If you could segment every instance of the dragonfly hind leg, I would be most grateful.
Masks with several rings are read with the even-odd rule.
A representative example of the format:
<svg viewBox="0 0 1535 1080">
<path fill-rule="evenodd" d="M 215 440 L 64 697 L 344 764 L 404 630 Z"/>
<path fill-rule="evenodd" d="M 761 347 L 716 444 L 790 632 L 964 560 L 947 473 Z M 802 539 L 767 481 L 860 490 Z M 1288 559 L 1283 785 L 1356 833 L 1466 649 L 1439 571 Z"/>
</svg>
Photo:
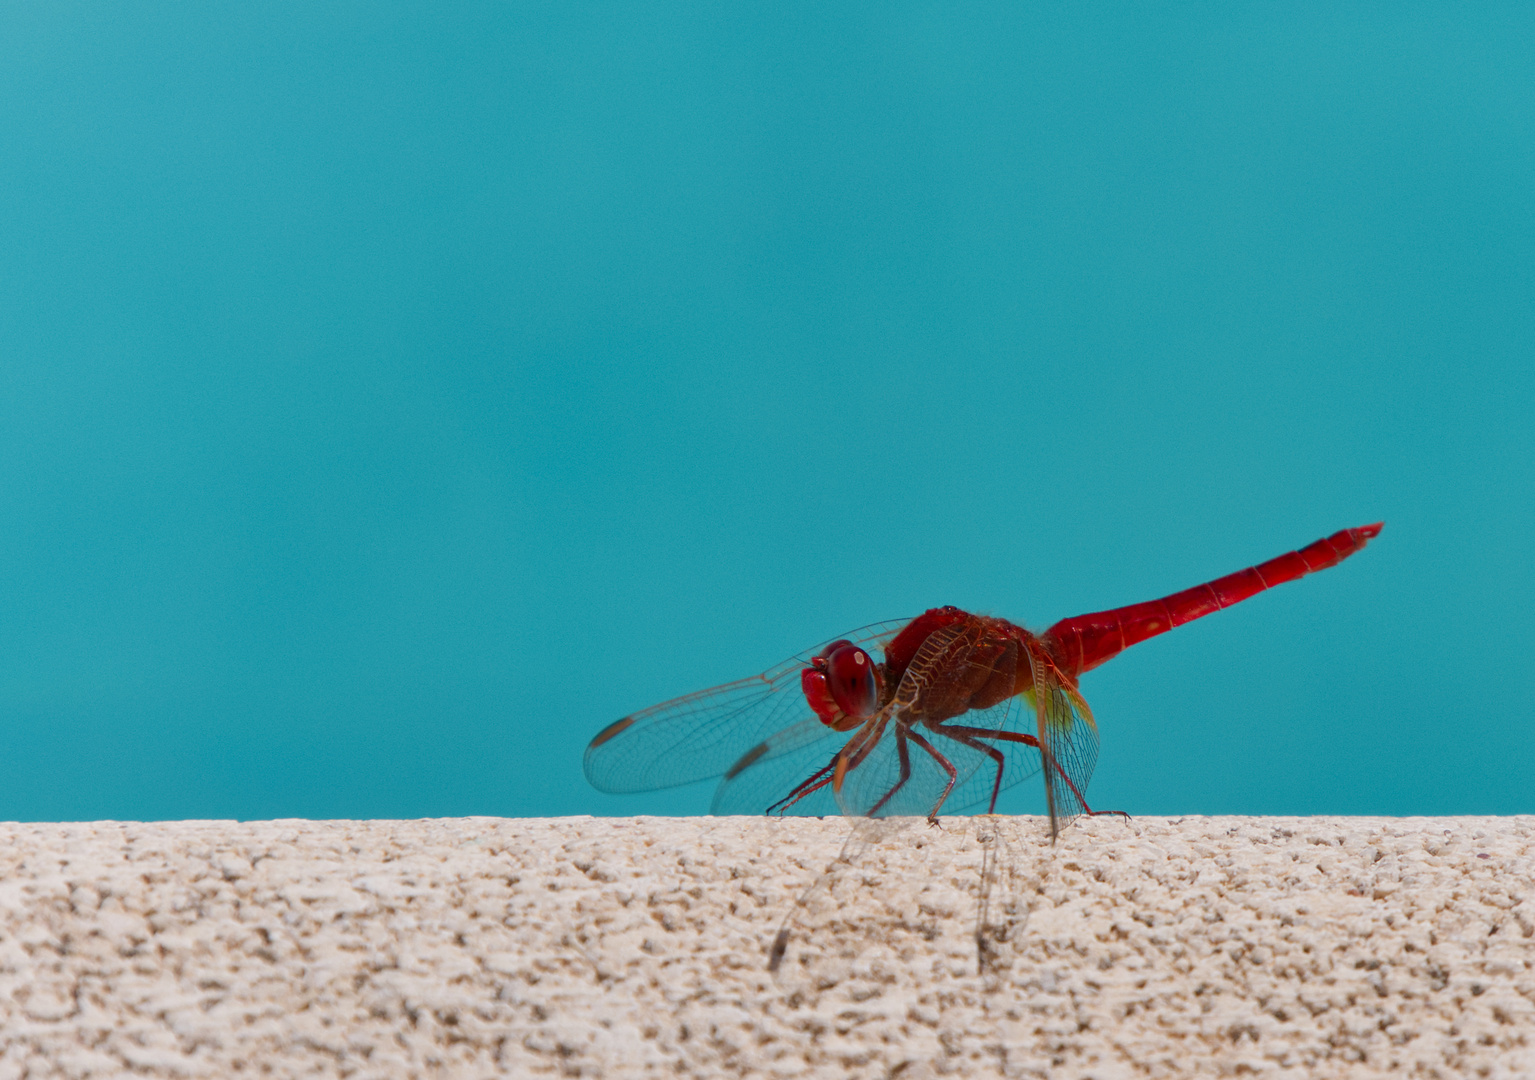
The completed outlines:
<svg viewBox="0 0 1535 1080">
<path fill-rule="evenodd" d="M 944 725 L 940 724 L 930 727 L 935 732 L 985 754 L 993 760 L 996 766 L 996 778 L 988 808 L 988 814 L 995 812 L 995 804 L 1000 793 L 1005 765 L 1005 761 L 1000 749 L 976 741 L 976 737 L 990 737 L 1000 734 L 993 731 L 959 725 Z M 1027 736 L 1020 736 L 1034 745 L 1038 742 Z"/>
<path fill-rule="evenodd" d="M 994 739 L 1018 743 L 1036 749 L 1041 749 L 1037 737 L 1019 733 L 976 728 L 959 725 L 939 725 L 932 730 L 987 753 L 997 763 L 997 777 L 993 790 L 988 813 L 995 812 L 995 803 L 1000 793 L 1003 776 L 1003 761 L 1001 753 L 995 748 L 976 743 L 973 739 Z M 1132 818 L 1127 812 L 1119 810 L 1094 810 L 1089 807 L 1083 795 L 1069 775 L 1055 761 L 1053 755 L 1042 752 L 1041 756 L 1070 789 L 1082 808 L 1083 815 L 1092 817 L 1114 815 L 1120 816 L 1128 821 Z"/>
</svg>

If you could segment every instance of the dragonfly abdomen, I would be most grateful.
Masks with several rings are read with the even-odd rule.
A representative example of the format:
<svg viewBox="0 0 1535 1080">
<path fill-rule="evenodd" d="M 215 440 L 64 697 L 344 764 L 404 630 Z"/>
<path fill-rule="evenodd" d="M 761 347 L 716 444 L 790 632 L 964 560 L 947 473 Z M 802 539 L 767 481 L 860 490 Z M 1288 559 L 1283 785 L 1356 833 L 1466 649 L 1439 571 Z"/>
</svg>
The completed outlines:
<svg viewBox="0 0 1535 1080">
<path fill-rule="evenodd" d="M 1268 561 L 1160 599 L 1065 619 L 1054 625 L 1043 635 L 1069 674 L 1075 676 L 1102 664 L 1133 644 L 1242 601 L 1275 586 L 1330 567 L 1358 552 L 1381 531 L 1382 522 L 1338 532 Z"/>
</svg>

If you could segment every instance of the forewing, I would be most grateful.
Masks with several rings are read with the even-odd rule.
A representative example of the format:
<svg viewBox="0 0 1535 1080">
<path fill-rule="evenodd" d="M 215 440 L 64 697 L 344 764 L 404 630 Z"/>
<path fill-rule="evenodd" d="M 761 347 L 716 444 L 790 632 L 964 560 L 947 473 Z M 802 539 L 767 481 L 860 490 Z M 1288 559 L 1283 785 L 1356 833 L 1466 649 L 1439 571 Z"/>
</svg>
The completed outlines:
<svg viewBox="0 0 1535 1080">
<path fill-rule="evenodd" d="M 759 675 L 678 698 L 630 715 L 605 728 L 588 744 L 584 764 L 587 779 L 599 790 L 615 793 L 648 791 L 681 785 L 725 773 L 761 744 L 814 716 L 801 693 L 799 673 L 824 646 L 812 647 Z M 883 648 L 909 620 L 895 620 L 866 627 L 842 636 L 869 651 L 879 663 L 883 661 Z"/>
</svg>

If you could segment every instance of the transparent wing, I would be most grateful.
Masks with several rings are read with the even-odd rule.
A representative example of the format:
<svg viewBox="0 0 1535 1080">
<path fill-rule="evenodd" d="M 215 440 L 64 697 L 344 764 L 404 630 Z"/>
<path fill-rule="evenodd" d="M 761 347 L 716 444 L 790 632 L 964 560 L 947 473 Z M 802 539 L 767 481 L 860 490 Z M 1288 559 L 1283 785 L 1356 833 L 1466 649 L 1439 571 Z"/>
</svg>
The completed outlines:
<svg viewBox="0 0 1535 1080">
<path fill-rule="evenodd" d="M 977 785 L 983 787 L 988 798 L 995 775 L 995 762 L 983 750 L 943 737 L 924 727 L 901 728 L 890 726 L 860 765 L 848 772 L 837 798 L 844 812 L 853 816 L 934 816 L 942 809 L 949 813 L 960 807 L 952 803 L 953 793 Z M 969 711 L 963 715 L 965 725 L 995 729 L 1005 727 L 1010 716 L 1023 712 L 1019 698 L 1009 698 L 989 708 Z M 943 795 L 950 777 L 939 757 L 954 769 L 955 785 L 948 798 Z M 903 745 L 909 776 L 901 785 Z"/>
<path fill-rule="evenodd" d="M 1045 785 L 1053 837 L 1077 817 L 1087 811 L 1085 792 L 1096 764 L 1099 740 L 1095 721 L 1087 704 L 1075 687 L 1066 685 L 1051 668 L 1043 671 L 1036 670 L 1035 695 L 1035 717 L 1039 740 L 1043 748 Z"/>
<path fill-rule="evenodd" d="M 983 811 L 988 808 L 994 791 L 999 793 L 1037 774 L 1041 767 L 1041 758 L 1037 748 L 1016 742 L 995 740 L 993 744 L 1005 759 L 1001 783 L 997 786 L 995 762 L 977 769 L 963 785 L 957 786 L 946 805 L 953 811 Z M 1036 728 L 1036 707 L 1033 691 L 1026 691 L 1013 701 L 1014 706 L 996 730 L 1033 736 Z"/>
<path fill-rule="evenodd" d="M 996 635 L 980 620 L 947 626 L 930 634 L 916 653 L 889 705 L 855 734 L 844 753 L 849 764 L 836 798 L 846 814 L 862 816 L 936 815 L 956 791 L 966 789 L 975 777 L 984 777 L 988 788 L 995 780 L 996 763 L 984 738 L 973 733 L 1003 731 L 1022 709 L 1013 693 L 1019 656 L 1018 642 Z M 987 708 L 967 709 L 966 705 L 991 686 L 1005 686 L 1009 692 Z M 971 733 L 945 732 L 946 725 L 960 725 Z"/>
<path fill-rule="evenodd" d="M 814 716 L 801 693 L 799 673 L 825 644 L 805 651 L 756 676 L 678 698 L 625 717 L 597 733 L 587 748 L 584 763 L 586 778 L 604 792 L 628 793 L 673 787 L 725 773 L 757 748 Z M 872 625 L 841 636 L 868 650 L 877 662 L 883 662 L 883 649 L 909 620 L 895 620 Z M 776 757 L 758 755 L 765 761 L 780 760 L 787 748 Z M 836 736 L 817 721 L 816 725 L 829 735 Z"/>
<path fill-rule="evenodd" d="M 1036 684 L 1046 686 L 1042 721 L 1039 695 L 1033 690 L 1025 691 L 995 730 L 1040 739 L 1042 731 L 1046 733 L 1046 745 L 1060 768 L 1052 770 L 1046 793 L 1055 832 L 1086 810 L 1085 795 L 1098 755 L 1098 732 L 1090 709 L 1076 688 L 1067 686 L 1051 667 L 1036 664 Z M 1001 792 L 1041 772 L 1042 758 L 1038 748 L 1011 740 L 990 740 L 1005 757 L 1000 786 L 997 782 L 995 762 L 976 769 L 964 784 L 957 786 L 945 805 L 956 811 L 988 808 L 994 791 Z M 970 713 L 954 722 L 969 724 Z"/>
<path fill-rule="evenodd" d="M 831 730 L 817 718 L 813 717 L 796 724 L 759 743 L 744 754 L 729 768 L 716 791 L 710 813 L 717 815 L 761 815 L 788 796 L 797 785 L 828 765 L 837 749 L 848 739 L 848 733 Z M 786 813 L 799 816 L 839 815 L 840 811 L 827 785 L 784 809 Z"/>
</svg>

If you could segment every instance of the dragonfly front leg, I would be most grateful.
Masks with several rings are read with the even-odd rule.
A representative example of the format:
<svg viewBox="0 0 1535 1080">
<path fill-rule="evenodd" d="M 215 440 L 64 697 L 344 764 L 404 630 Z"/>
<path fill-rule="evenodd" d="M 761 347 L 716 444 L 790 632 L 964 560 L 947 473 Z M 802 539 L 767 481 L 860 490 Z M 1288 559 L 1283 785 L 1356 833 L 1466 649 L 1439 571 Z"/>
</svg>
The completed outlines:
<svg viewBox="0 0 1535 1080">
<path fill-rule="evenodd" d="M 833 781 L 834 775 L 840 756 L 840 752 L 834 755 L 829 763 L 798 785 L 786 796 L 770 806 L 765 812 L 769 814 L 776 812 L 782 815 L 793 805 Z"/>
<path fill-rule="evenodd" d="M 830 762 L 797 786 L 786 796 L 768 808 L 767 813 L 784 813 L 793 805 L 829 784 L 837 793 L 846 774 L 857 767 L 876 746 L 886 726 L 887 718 L 882 718 L 867 725 L 834 754 Z"/>
</svg>

